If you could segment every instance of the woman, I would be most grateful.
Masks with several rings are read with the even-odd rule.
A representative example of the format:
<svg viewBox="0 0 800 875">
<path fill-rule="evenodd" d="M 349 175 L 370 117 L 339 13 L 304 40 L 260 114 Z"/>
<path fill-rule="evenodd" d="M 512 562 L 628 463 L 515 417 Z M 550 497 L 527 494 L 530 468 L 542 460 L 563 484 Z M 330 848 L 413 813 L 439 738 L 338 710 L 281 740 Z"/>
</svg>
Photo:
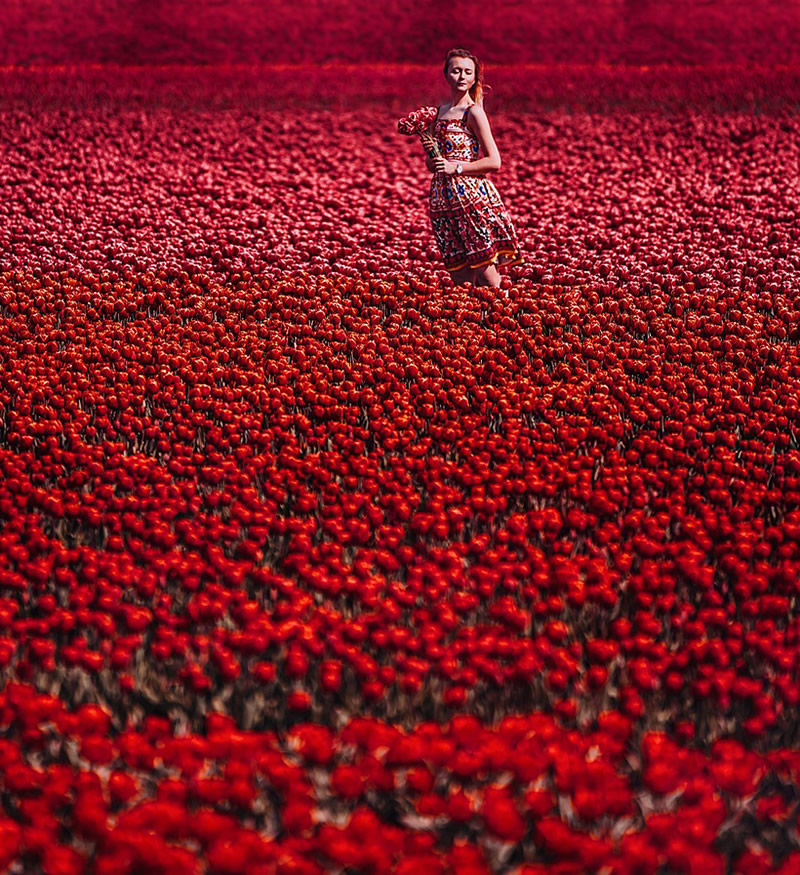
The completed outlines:
<svg viewBox="0 0 800 875">
<path fill-rule="evenodd" d="M 450 103 L 441 106 L 428 131 L 437 141 L 443 157 L 427 158 L 426 164 L 433 174 L 430 191 L 430 215 L 434 234 L 446 267 L 458 285 L 466 283 L 499 287 L 501 278 L 497 266 L 517 264 L 522 262 L 517 234 L 495 187 L 485 174 L 500 169 L 501 161 L 483 106 L 483 74 L 480 62 L 475 55 L 463 49 L 453 49 L 448 53 L 443 71 L 451 89 Z"/>
</svg>

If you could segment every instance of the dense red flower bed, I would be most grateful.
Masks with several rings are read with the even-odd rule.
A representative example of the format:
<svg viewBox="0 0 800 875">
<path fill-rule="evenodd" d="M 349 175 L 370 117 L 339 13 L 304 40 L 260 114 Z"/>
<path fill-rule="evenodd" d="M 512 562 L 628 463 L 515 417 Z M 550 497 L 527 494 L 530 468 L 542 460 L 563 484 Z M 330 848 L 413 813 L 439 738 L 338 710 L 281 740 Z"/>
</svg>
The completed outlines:
<svg viewBox="0 0 800 875">
<path fill-rule="evenodd" d="M 0 862 L 24 872 L 721 872 L 798 871 L 800 501 L 797 202 L 789 167 L 798 165 L 797 121 L 784 105 L 779 113 L 498 113 L 491 118 L 504 164 L 496 179 L 525 243 L 526 264 L 513 268 L 500 289 L 455 288 L 434 259 L 422 148 L 399 135 L 387 109 L 364 106 L 353 112 L 186 101 L 73 99 L 57 109 L 22 88 L 3 108 L 0 150 Z"/>
</svg>

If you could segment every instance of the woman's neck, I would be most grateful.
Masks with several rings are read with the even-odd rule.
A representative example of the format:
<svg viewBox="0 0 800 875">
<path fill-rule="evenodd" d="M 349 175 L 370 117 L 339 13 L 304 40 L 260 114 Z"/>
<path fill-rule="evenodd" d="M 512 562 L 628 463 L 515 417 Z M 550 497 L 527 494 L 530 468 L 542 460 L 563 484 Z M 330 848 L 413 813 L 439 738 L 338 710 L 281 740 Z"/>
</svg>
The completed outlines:
<svg viewBox="0 0 800 875">
<path fill-rule="evenodd" d="M 454 103 L 451 98 L 451 103 L 450 110 L 464 110 L 473 105 L 475 103 L 467 98 L 468 102 L 462 103 Z"/>
</svg>

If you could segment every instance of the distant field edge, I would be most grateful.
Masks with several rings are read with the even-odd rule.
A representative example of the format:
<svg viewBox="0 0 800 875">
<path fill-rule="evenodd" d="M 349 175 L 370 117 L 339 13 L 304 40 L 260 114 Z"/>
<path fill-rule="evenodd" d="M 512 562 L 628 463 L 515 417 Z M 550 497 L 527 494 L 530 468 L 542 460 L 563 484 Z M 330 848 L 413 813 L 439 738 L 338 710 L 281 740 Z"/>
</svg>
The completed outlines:
<svg viewBox="0 0 800 875">
<path fill-rule="evenodd" d="M 0 66 L 0 107 L 41 108 L 95 105 L 219 109 L 242 107 L 260 110 L 292 108 L 349 112 L 358 107 L 375 107 L 394 113 L 411 107 L 441 102 L 448 94 L 438 64 L 327 63 L 282 64 L 146 65 L 104 64 Z M 573 111 L 601 112 L 696 109 L 717 112 L 800 112 L 800 64 L 721 63 L 700 65 L 659 64 L 655 65 L 543 63 L 487 66 L 487 106 L 498 112 Z"/>
<path fill-rule="evenodd" d="M 363 71 L 371 69 L 397 69 L 438 74 L 438 63 L 432 60 L 430 64 L 413 63 L 337 62 L 268 64 L 264 63 L 210 64 L 124 64 L 102 63 L 64 64 L 28 64 L 0 65 L 0 73 L 5 74 L 17 72 L 68 72 L 121 70 L 132 71 L 229 71 L 233 72 L 260 71 L 296 71 L 316 69 L 329 69 L 347 71 Z M 621 72 L 693 72 L 738 71 L 767 72 L 775 71 L 788 72 L 800 72 L 800 62 L 792 64 L 774 64 L 747 62 L 682 64 L 676 63 L 629 64 L 621 63 L 589 63 L 553 62 L 542 63 L 485 64 L 486 71 L 566 71 L 601 70 Z"/>
</svg>

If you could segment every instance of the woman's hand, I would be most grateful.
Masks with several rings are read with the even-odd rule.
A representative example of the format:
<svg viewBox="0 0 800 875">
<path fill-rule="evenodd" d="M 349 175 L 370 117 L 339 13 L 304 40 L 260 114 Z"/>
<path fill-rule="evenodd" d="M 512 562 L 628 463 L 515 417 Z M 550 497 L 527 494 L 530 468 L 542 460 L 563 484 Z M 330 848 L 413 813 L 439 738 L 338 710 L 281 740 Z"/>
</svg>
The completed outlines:
<svg viewBox="0 0 800 875">
<path fill-rule="evenodd" d="M 454 175 L 456 171 L 456 163 L 441 157 L 433 159 L 434 172 L 442 172 L 448 175 Z"/>
</svg>

